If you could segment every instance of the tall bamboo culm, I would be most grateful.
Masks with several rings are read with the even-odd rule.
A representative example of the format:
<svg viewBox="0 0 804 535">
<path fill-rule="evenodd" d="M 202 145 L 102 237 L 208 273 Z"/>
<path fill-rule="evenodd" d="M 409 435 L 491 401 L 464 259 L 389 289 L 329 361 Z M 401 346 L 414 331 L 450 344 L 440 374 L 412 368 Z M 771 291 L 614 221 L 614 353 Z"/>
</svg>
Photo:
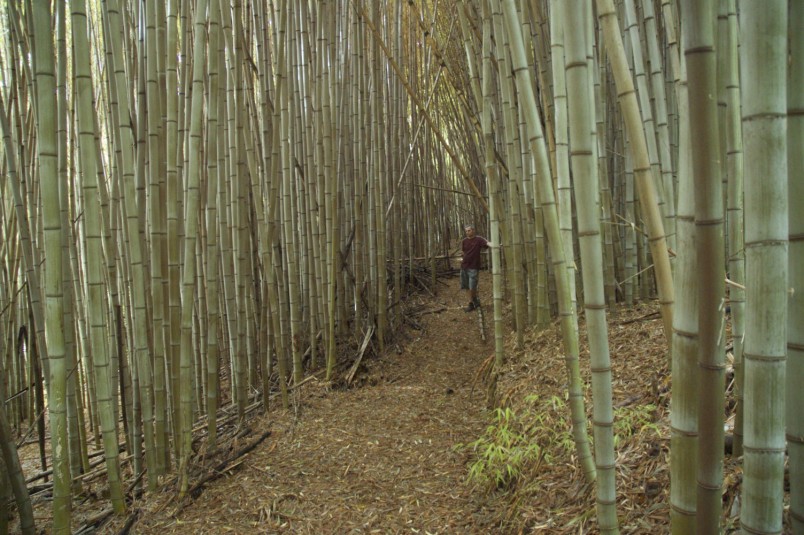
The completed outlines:
<svg viewBox="0 0 804 535">
<path fill-rule="evenodd" d="M 788 293 L 788 314 L 786 388 L 786 434 L 789 457 L 788 461 L 790 474 L 790 522 L 793 533 L 804 533 L 804 413 L 798 409 L 804 405 L 804 391 L 800 386 L 800 378 L 804 376 L 804 293 L 799 289 L 804 289 L 804 210 L 789 209 L 789 259 L 788 287 L 800 290 Z M 791 2 L 789 6 L 788 23 L 789 54 L 794 60 L 789 64 L 787 90 L 787 118 L 788 199 L 804 199 L 804 182 L 801 173 L 804 168 L 804 151 L 800 150 L 804 143 L 804 96 L 800 90 L 804 84 L 804 4 L 800 2 Z"/>
<path fill-rule="evenodd" d="M 513 0 L 504 0 L 503 7 L 510 39 L 512 61 L 520 103 L 524 107 L 527 124 L 527 137 L 537 168 L 537 194 L 543 213 L 556 281 L 563 344 L 569 384 L 570 409 L 574 440 L 580 464 L 586 479 L 591 482 L 595 479 L 595 468 L 588 437 L 579 365 L 579 346 L 575 315 L 572 309 L 570 292 L 556 205 L 551 179 L 550 167 L 539 112 L 531 83 L 528 77 L 528 69 L 516 6 Z"/>
<path fill-rule="evenodd" d="M 675 535 L 683 535 L 695 532 L 697 509 L 698 408 L 698 371 L 697 367 L 699 343 L 698 308 L 698 294 L 693 169 L 692 171 L 690 117 L 687 92 L 686 63 L 683 56 L 679 58 L 679 78 L 677 82 L 679 125 L 679 153 L 678 167 L 677 254 L 675 269 L 677 291 L 676 312 L 674 316 L 674 326 L 671 365 L 672 380 L 674 385 L 670 416 L 671 434 L 670 468 L 671 472 L 670 504 L 671 532 Z"/>
<path fill-rule="evenodd" d="M 785 380 L 787 346 L 788 234 L 787 83 L 787 57 L 788 2 L 777 0 L 763 3 L 740 2 L 740 68 L 742 75 L 742 119 L 745 161 L 745 222 L 746 302 L 744 360 L 745 377 L 744 468 L 743 504 L 740 522 L 745 533 L 782 533 L 785 444 Z"/>
<path fill-rule="evenodd" d="M 34 2 L 32 15 L 33 27 L 29 29 L 29 35 L 34 36 L 35 108 L 37 140 L 38 173 L 42 194 L 42 209 L 46 265 L 44 283 L 45 307 L 45 338 L 48 358 L 44 367 L 48 398 L 48 415 L 53 456 L 53 534 L 71 533 L 71 477 L 69 466 L 67 430 L 66 383 L 67 376 L 63 316 L 62 248 L 64 237 L 60 207 L 60 188 L 67 186 L 59 184 L 57 170 L 57 145 L 54 50 L 51 29 L 51 15 L 49 5 L 43 2 Z M 31 291 L 41 291 L 35 288 Z"/>
<path fill-rule="evenodd" d="M 698 423 L 698 462 L 697 527 L 698 533 L 713 533 L 719 530 L 722 504 L 721 491 L 723 467 L 723 420 L 725 397 L 723 388 L 725 373 L 724 345 L 725 331 L 724 283 L 725 269 L 723 230 L 723 196 L 720 170 L 717 102 L 710 96 L 717 93 L 717 77 L 714 26 L 717 5 L 711 2 L 683 3 L 681 7 L 685 57 L 687 66 L 690 117 L 695 119 L 694 128 L 690 120 L 692 167 L 695 186 L 695 200 L 696 260 L 698 264 L 698 301 L 699 335 L 698 361 L 699 373 Z"/>
</svg>

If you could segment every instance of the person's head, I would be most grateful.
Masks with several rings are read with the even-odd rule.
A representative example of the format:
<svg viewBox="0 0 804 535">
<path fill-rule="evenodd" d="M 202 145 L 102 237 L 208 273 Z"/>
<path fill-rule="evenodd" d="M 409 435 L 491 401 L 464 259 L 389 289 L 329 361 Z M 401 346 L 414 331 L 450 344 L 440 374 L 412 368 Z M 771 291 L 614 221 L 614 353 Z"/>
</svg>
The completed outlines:
<svg viewBox="0 0 804 535">
<path fill-rule="evenodd" d="M 466 236 L 472 238 L 475 234 L 475 228 L 474 226 L 470 224 L 466 224 L 464 227 L 465 232 Z"/>
</svg>

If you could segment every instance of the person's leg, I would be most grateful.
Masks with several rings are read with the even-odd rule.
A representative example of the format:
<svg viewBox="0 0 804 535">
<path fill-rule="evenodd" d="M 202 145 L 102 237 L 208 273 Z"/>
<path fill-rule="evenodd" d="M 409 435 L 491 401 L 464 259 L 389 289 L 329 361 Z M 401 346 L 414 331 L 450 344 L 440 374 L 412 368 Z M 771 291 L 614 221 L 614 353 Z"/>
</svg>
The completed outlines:
<svg viewBox="0 0 804 535">
<path fill-rule="evenodd" d="M 471 299 L 471 290 L 469 270 L 461 269 L 460 274 L 460 290 L 466 290 L 470 292 L 470 301 Z"/>
<path fill-rule="evenodd" d="M 468 280 L 468 287 L 470 295 L 470 302 L 465 311 L 469 312 L 480 306 L 479 305 L 479 301 L 477 297 L 478 274 L 478 270 L 471 269 L 473 270 L 467 270 Z"/>
</svg>

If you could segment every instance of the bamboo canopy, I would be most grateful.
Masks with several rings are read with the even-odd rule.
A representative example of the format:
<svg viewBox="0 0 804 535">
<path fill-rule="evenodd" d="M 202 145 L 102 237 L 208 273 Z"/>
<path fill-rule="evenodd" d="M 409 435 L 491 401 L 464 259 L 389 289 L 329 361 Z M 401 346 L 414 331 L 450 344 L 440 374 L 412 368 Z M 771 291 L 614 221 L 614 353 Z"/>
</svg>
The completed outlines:
<svg viewBox="0 0 804 535">
<path fill-rule="evenodd" d="M 781 533 L 789 516 L 796 531 L 804 521 L 801 389 L 801 225 L 795 202 L 801 187 L 801 8 L 798 2 L 682 1 L 353 0 L 222 2 L 218 0 L 61 2 L 0 1 L 0 452 L 0 483 L 15 500 L 23 533 L 36 531 L 15 444 L 22 427 L 37 424 L 44 470 L 53 469 L 52 533 L 72 532 L 71 505 L 90 466 L 90 446 L 103 451 L 110 508 L 122 516 L 130 489 L 158 490 L 173 473 L 180 498 L 190 491 L 190 468 L 199 450 L 192 432 L 206 427 L 205 451 L 216 450 L 219 415 L 227 410 L 243 426 L 255 409 L 299 408 L 299 386 L 315 377 L 332 385 L 352 381 L 363 359 L 390 352 L 405 321 L 403 302 L 418 291 L 437 292 L 438 277 L 454 275 L 465 223 L 489 239 L 494 347 L 487 401 L 492 408 L 502 403 L 494 381 L 510 358 L 503 346 L 509 328 L 523 352 L 525 333 L 559 320 L 577 469 L 596 487 L 598 529 L 618 533 L 617 458 L 612 401 L 612 359 L 605 319 L 619 307 L 651 302 L 661 311 L 666 358 L 672 367 L 671 518 L 673 533 L 716 532 L 721 526 L 724 432 L 745 459 L 744 530 L 753 533 Z M 723 422 L 726 368 L 733 369 L 737 418 Z M 587 357 L 587 342 L 593 377 L 583 378 L 577 363 Z M 587 382 L 592 390 L 590 411 L 583 405 Z M 789 500 L 782 489 L 788 462 Z"/>
</svg>

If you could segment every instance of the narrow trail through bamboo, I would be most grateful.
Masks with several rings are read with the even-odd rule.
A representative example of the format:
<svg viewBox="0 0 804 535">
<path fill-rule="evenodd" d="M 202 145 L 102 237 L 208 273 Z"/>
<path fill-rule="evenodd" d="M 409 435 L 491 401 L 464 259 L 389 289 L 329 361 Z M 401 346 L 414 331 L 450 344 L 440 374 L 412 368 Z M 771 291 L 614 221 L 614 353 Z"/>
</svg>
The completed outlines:
<svg viewBox="0 0 804 535">
<path fill-rule="evenodd" d="M 234 470 L 206 489 L 195 502 L 177 511 L 175 504 L 141 516 L 136 525 L 137 533 L 221 532 L 228 529 L 296 533 L 398 532 L 487 533 L 492 528 L 485 498 L 467 480 L 469 452 L 455 447 L 478 439 L 487 424 L 484 386 L 474 383 L 480 366 L 494 348 L 481 340 L 476 313 L 464 313 L 465 295 L 458 290 L 459 278 L 445 279 L 435 297 L 424 295 L 412 298 L 408 305 L 422 311 L 413 316 L 420 329 L 407 329 L 385 355 L 364 360 L 364 366 L 350 390 L 330 389 L 314 380 L 304 385 L 291 411 L 275 409 L 252 423 L 255 435 L 270 429 L 272 434 Z M 480 299 L 490 303 L 490 274 L 485 270 L 481 276 Z"/>
</svg>

